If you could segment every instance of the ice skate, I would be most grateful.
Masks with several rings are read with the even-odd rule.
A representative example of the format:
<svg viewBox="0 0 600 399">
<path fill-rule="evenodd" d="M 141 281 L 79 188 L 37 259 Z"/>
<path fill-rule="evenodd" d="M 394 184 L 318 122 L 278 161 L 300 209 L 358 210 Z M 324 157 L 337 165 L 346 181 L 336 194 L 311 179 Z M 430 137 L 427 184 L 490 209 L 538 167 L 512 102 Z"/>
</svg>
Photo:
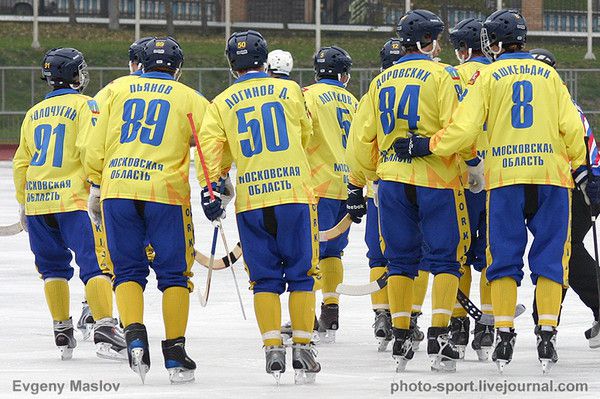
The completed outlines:
<svg viewBox="0 0 600 399">
<path fill-rule="evenodd" d="M 286 362 L 286 351 L 284 346 L 265 346 L 266 366 L 266 372 L 274 376 L 276 382 L 279 386 L 281 374 L 285 372 Z"/>
<path fill-rule="evenodd" d="M 459 358 L 459 353 L 456 347 L 449 339 L 449 327 L 429 327 L 427 335 L 428 341 L 427 350 L 431 363 L 431 371 L 452 372 L 456 371 L 456 362 Z"/>
<path fill-rule="evenodd" d="M 594 321 L 592 327 L 589 329 L 585 331 L 585 336 L 588 341 L 589 347 L 593 349 L 600 348 L 600 325 L 598 321 Z"/>
<path fill-rule="evenodd" d="M 179 337 L 174 339 L 170 339 L 162 341 L 162 350 L 167 371 L 168 371 L 171 384 L 179 384 L 190 383 L 194 381 L 194 370 L 197 368 L 195 362 L 189 358 L 185 350 L 185 337 Z"/>
<path fill-rule="evenodd" d="M 457 349 L 459 353 L 459 358 L 464 359 L 466 348 L 468 344 L 469 338 L 469 334 L 470 320 L 466 315 L 465 317 L 452 317 L 450 321 L 450 339 Z"/>
<path fill-rule="evenodd" d="M 82 304 L 82 312 L 77 324 L 77 329 L 81 332 L 84 341 L 89 339 L 93 330 L 94 326 L 94 320 L 92 316 L 91 311 L 86 300 Z"/>
<path fill-rule="evenodd" d="M 492 355 L 492 359 L 496 364 L 501 375 L 503 372 L 505 367 L 512 359 L 516 337 L 517 334 L 514 332 L 514 328 L 511 328 L 509 332 L 501 331 L 497 328 L 496 335 L 496 341 L 494 350 Z"/>
<path fill-rule="evenodd" d="M 55 341 L 56 346 L 60 349 L 61 353 L 61 360 L 67 360 L 72 359 L 73 349 L 78 345 L 74 337 L 74 331 L 71 317 L 67 321 L 54 321 L 53 325 Z"/>
<path fill-rule="evenodd" d="M 391 314 L 389 310 L 385 309 L 379 309 L 375 311 L 375 320 L 373 326 L 374 330 L 374 334 L 378 341 L 379 342 L 378 349 L 379 352 L 384 352 L 387 348 L 392 339 L 392 331 Z"/>
<path fill-rule="evenodd" d="M 492 349 L 494 342 L 494 332 L 493 327 L 481 324 L 476 322 L 475 324 L 473 341 L 471 345 L 477 354 L 479 361 L 487 361 L 490 353 Z"/>
<path fill-rule="evenodd" d="M 293 333 L 292 330 L 291 321 L 288 321 L 281 326 L 281 331 L 283 342 L 285 346 L 290 346 L 293 344 L 292 337 Z M 320 336 L 318 330 L 318 321 L 315 315 L 313 332 L 311 342 L 316 345 L 320 342 Z"/>
<path fill-rule="evenodd" d="M 420 329 L 418 325 L 418 317 L 422 315 L 420 311 L 411 313 L 410 328 L 412 336 L 412 348 L 414 352 L 418 351 L 420 344 L 424 339 L 424 333 Z"/>
<path fill-rule="evenodd" d="M 150 368 L 150 359 L 147 332 L 144 325 L 139 323 L 133 323 L 124 329 L 127 346 L 127 350 L 130 368 L 139 375 L 144 384 L 146 374 Z"/>
<path fill-rule="evenodd" d="M 295 371 L 295 384 L 306 384 L 315 383 L 316 375 L 321 369 L 321 365 L 316 360 L 316 350 L 312 344 L 293 344 L 292 348 L 293 352 L 292 353 L 293 367 Z"/>
<path fill-rule="evenodd" d="M 127 347 L 124 335 L 120 328 L 119 329 L 117 319 L 111 318 L 104 318 L 95 323 L 94 328 L 94 342 L 96 346 L 96 353 L 99 358 L 111 360 L 126 361 L 127 359 Z"/>
<path fill-rule="evenodd" d="M 536 334 L 537 338 L 537 346 L 538 358 L 542 366 L 542 372 L 545 374 L 549 372 L 553 366 L 557 363 L 558 359 L 556 348 L 556 338 L 557 330 L 553 327 L 549 330 L 544 329 L 545 325 L 538 330 Z"/>
<path fill-rule="evenodd" d="M 395 339 L 394 342 L 392 351 L 392 356 L 396 361 L 396 372 L 403 372 L 405 369 L 408 361 L 412 359 L 414 355 L 412 339 L 412 334 L 410 330 L 393 328 L 393 335 Z"/>
<path fill-rule="evenodd" d="M 323 303 L 321 306 L 321 313 L 318 322 L 318 330 L 320 337 L 321 342 L 326 343 L 335 343 L 336 330 L 338 330 L 339 324 L 339 305 L 335 304 L 331 304 L 327 305 Z"/>
</svg>

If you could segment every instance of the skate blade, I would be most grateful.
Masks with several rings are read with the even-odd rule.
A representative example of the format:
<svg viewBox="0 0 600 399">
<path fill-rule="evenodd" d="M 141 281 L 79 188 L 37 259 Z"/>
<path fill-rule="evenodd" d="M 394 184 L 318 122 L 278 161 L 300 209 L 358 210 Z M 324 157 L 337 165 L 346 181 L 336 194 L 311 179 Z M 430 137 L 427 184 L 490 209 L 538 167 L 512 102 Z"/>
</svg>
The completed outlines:
<svg viewBox="0 0 600 399">
<path fill-rule="evenodd" d="M 456 372 L 456 361 L 452 359 L 439 356 L 440 355 L 430 355 L 431 369 L 432 371 L 441 372 Z"/>
<path fill-rule="evenodd" d="M 67 346 L 58 346 L 58 347 L 61 352 L 61 360 L 71 360 L 73 355 L 73 349 L 75 348 L 71 348 Z"/>
<path fill-rule="evenodd" d="M 312 372 L 308 372 L 303 369 L 296 369 L 295 371 L 294 382 L 298 385 L 311 384 L 315 382 L 317 373 Z"/>
<path fill-rule="evenodd" d="M 491 347 L 483 347 L 480 349 L 476 350 L 476 351 L 478 358 L 479 361 L 483 362 L 487 361 L 489 357 L 489 353 L 491 352 Z"/>
<path fill-rule="evenodd" d="M 93 331 L 94 324 L 87 323 L 83 326 L 78 328 L 82 335 L 82 339 L 85 341 L 89 340 L 90 337 Z"/>
<path fill-rule="evenodd" d="M 600 348 L 600 334 L 597 335 L 588 339 L 588 343 L 590 348 L 595 349 Z"/>
<path fill-rule="evenodd" d="M 98 357 L 104 359 L 108 360 L 121 361 L 126 361 L 128 360 L 126 351 L 126 347 L 120 351 L 115 351 L 109 343 L 102 342 L 96 344 L 96 353 Z"/>
<path fill-rule="evenodd" d="M 464 359 L 466 351 L 466 346 L 464 345 L 456 345 L 456 347 L 459 353 L 459 359 Z"/>
<path fill-rule="evenodd" d="M 540 359 L 541 367 L 542 365 L 542 370 L 543 374 L 546 374 L 550 372 L 553 367 L 555 363 L 550 359 Z"/>
<path fill-rule="evenodd" d="M 377 337 L 378 343 L 378 352 L 384 352 L 387 350 L 388 346 L 391 341 L 391 339 L 387 339 L 383 337 Z"/>
<path fill-rule="evenodd" d="M 183 384 L 190 383 L 195 381 L 194 370 L 187 369 L 178 367 L 168 369 L 169 377 L 171 384 Z"/>
<path fill-rule="evenodd" d="M 495 362 L 497 366 L 498 370 L 500 374 L 503 374 L 505 366 L 509 363 L 507 360 L 497 359 Z"/>
<path fill-rule="evenodd" d="M 131 355 L 132 359 L 131 364 L 131 368 L 135 373 L 139 375 L 141 379 L 143 384 L 145 384 L 145 376 L 149 370 L 149 366 L 143 363 L 143 359 L 144 351 L 142 348 L 135 348 L 131 350 Z"/>
<path fill-rule="evenodd" d="M 281 371 L 279 370 L 275 371 L 273 371 L 270 373 L 274 378 L 276 382 L 276 385 L 280 385 Z"/>
<path fill-rule="evenodd" d="M 412 344 L 412 348 L 413 352 L 417 352 L 419 349 L 419 348 L 421 341 L 414 341 L 413 339 Z"/>
<path fill-rule="evenodd" d="M 335 343 L 336 337 L 336 330 L 327 330 L 324 332 L 318 332 L 319 338 L 319 342 L 329 344 Z"/>
<path fill-rule="evenodd" d="M 402 356 L 393 356 L 393 357 L 396 361 L 396 373 L 404 372 L 406 368 L 406 366 L 409 360 Z"/>
</svg>

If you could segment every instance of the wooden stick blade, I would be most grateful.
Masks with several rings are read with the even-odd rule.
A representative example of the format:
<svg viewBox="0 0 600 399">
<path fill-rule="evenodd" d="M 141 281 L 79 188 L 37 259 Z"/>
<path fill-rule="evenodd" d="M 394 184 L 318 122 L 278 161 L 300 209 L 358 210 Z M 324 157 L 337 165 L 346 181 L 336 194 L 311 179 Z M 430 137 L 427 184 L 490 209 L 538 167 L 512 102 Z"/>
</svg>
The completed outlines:
<svg viewBox="0 0 600 399">
<path fill-rule="evenodd" d="M 319 241 L 321 242 L 328 241 L 334 239 L 338 237 L 349 229 L 353 221 L 347 213 L 342 220 L 335 226 L 328 230 L 319 232 Z"/>
<path fill-rule="evenodd" d="M 11 236 L 15 235 L 19 233 L 23 230 L 22 226 L 20 222 L 18 222 L 11 225 L 4 226 L 0 226 L 0 236 Z"/>
</svg>

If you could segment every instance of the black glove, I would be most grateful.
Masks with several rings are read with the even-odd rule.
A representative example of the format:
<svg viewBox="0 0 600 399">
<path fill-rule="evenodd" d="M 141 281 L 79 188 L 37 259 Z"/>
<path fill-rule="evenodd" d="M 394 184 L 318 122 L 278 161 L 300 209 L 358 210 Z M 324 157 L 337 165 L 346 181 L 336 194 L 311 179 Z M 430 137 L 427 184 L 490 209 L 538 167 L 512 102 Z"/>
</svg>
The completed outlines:
<svg viewBox="0 0 600 399">
<path fill-rule="evenodd" d="M 363 194 L 363 189 L 354 185 L 350 183 L 347 185 L 348 197 L 346 204 L 347 213 L 349 214 L 353 222 L 357 223 L 361 223 L 361 219 L 366 213 L 366 205 L 365 200 Z"/>
<path fill-rule="evenodd" d="M 224 215 L 224 209 L 223 209 L 219 191 L 218 191 L 216 183 L 211 184 L 214 196 L 214 200 L 211 200 L 209 191 L 208 187 L 204 187 L 201 194 L 201 204 L 204 212 L 206 216 L 211 222 L 221 219 Z"/>
<path fill-rule="evenodd" d="M 587 183 L 585 186 L 584 192 L 588 199 L 591 206 L 596 207 L 600 206 L 600 176 L 596 176 L 592 174 L 593 175 L 588 175 Z"/>
<path fill-rule="evenodd" d="M 432 154 L 432 153 L 429 149 L 430 138 L 412 135 L 407 138 L 399 138 L 393 143 L 393 147 L 395 151 L 397 156 L 402 159 L 411 159 L 415 157 L 421 157 L 426 156 Z"/>
</svg>

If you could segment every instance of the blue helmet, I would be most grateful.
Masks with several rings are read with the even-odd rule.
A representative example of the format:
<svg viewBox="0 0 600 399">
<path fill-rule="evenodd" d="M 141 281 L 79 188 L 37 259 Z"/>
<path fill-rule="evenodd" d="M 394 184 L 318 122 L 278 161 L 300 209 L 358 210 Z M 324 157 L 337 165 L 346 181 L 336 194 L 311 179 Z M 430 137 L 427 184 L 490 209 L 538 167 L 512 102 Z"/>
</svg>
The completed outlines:
<svg viewBox="0 0 600 399">
<path fill-rule="evenodd" d="M 73 48 L 55 48 L 48 51 L 43 58 L 42 71 L 42 80 L 46 80 L 49 85 L 56 88 L 63 87 L 70 87 L 79 91 L 83 91 L 89 82 L 89 75 L 87 69 L 87 65 L 81 52 Z"/>
<path fill-rule="evenodd" d="M 129 59 L 132 62 L 141 63 L 141 57 L 144 50 L 144 45 L 148 42 L 155 38 L 153 37 L 145 37 L 136 41 L 131 44 L 128 51 Z"/>
<path fill-rule="evenodd" d="M 167 37 L 165 38 L 153 38 L 146 43 L 141 54 L 141 61 L 144 72 L 155 70 L 175 73 L 180 69 L 184 61 L 184 55 L 177 41 L 171 37 Z"/>
<path fill-rule="evenodd" d="M 342 48 L 337 46 L 332 46 L 328 47 L 323 47 L 315 54 L 313 62 L 315 74 L 317 79 L 326 78 L 331 78 L 338 79 L 339 75 L 350 72 L 352 64 L 352 60 L 348 52 Z"/>
<path fill-rule="evenodd" d="M 546 49 L 541 48 L 537 48 L 529 51 L 533 58 L 537 60 L 541 61 L 554 68 L 556 67 L 556 59 L 553 53 Z"/>
<path fill-rule="evenodd" d="M 502 43 L 503 45 L 514 44 L 526 44 L 527 27 L 525 18 L 516 10 L 498 10 L 490 15 L 484 22 L 481 39 L 482 41 L 482 46 L 497 44 Z"/>
<path fill-rule="evenodd" d="M 406 54 L 404 50 L 399 39 L 391 38 L 384 45 L 380 51 L 381 70 L 384 70 L 390 67 L 399 59 Z"/>
<path fill-rule="evenodd" d="M 443 32 L 444 28 L 444 24 L 440 18 L 435 14 L 426 10 L 410 10 L 399 20 L 396 30 L 400 41 L 404 47 L 411 46 L 417 46 L 424 47 L 436 40 L 439 34 Z"/>
<path fill-rule="evenodd" d="M 483 24 L 481 20 L 472 18 L 468 18 L 461 21 L 450 31 L 449 36 L 455 50 L 466 50 L 470 49 L 473 51 L 481 51 L 481 31 Z"/>
<path fill-rule="evenodd" d="M 260 68 L 266 64 L 268 56 L 267 42 L 259 32 L 252 30 L 242 32 L 236 32 L 231 35 L 227 42 L 225 53 L 232 71 L 240 71 L 255 68 Z"/>
</svg>

